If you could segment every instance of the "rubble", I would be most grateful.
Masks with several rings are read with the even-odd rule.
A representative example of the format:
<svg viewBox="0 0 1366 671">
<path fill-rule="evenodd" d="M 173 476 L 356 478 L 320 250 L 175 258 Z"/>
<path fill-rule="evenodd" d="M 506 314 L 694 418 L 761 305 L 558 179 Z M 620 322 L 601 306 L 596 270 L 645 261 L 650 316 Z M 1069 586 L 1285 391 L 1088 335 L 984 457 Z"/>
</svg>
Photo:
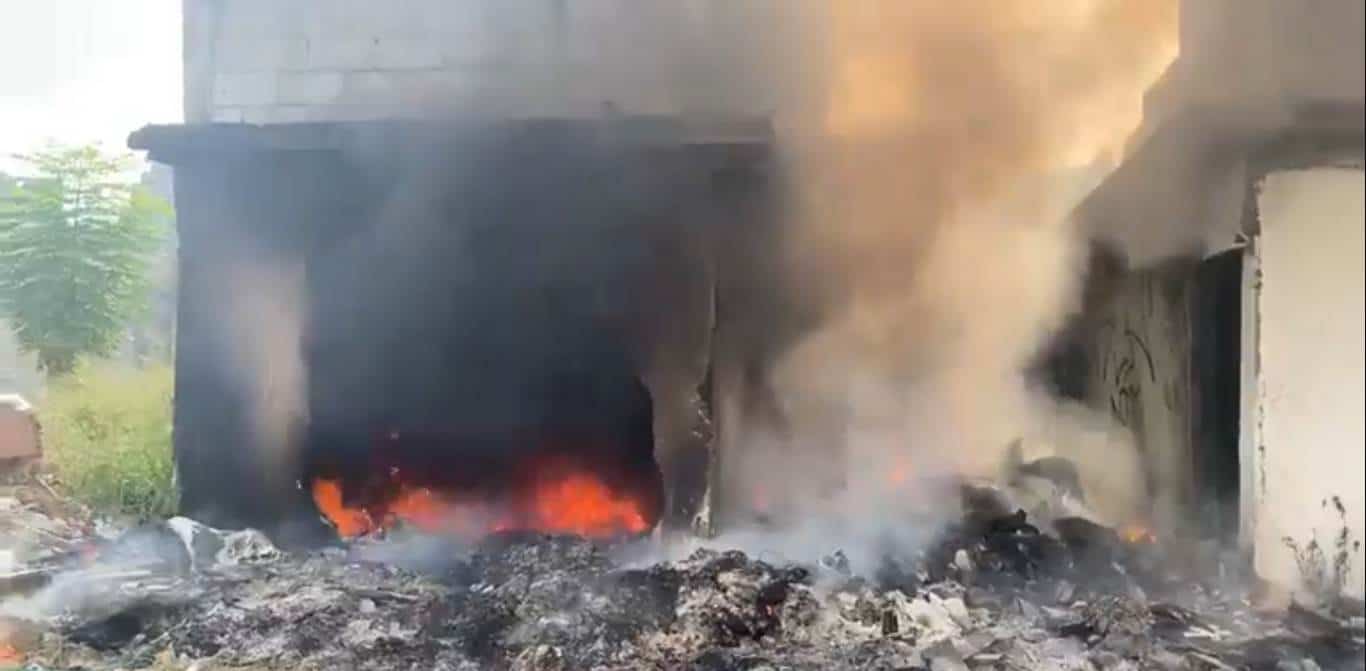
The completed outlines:
<svg viewBox="0 0 1366 671">
<path fill-rule="evenodd" d="M 0 666 L 21 658 L 28 669 L 156 669 L 160 671 L 382 669 L 547 671 L 669 669 L 1003 671 L 1040 669 L 1201 671 L 1211 669 L 1365 669 L 1366 626 L 1359 602 L 1340 598 L 1331 610 L 1293 604 L 1276 612 L 1253 606 L 1255 582 L 1239 575 L 1237 566 L 1207 566 L 1148 542 L 1132 542 L 1077 510 L 1047 504 L 1033 514 L 1015 506 L 1022 499 L 987 482 L 962 485 L 964 515 L 917 552 L 890 549 L 873 574 L 861 576 L 840 549 L 810 563 L 763 560 L 736 550 L 708 547 L 676 560 L 640 563 L 654 546 L 640 537 L 614 543 L 522 532 L 493 534 L 472 547 L 444 538 L 390 536 L 361 539 L 308 553 L 284 553 L 259 532 L 217 530 L 184 517 L 144 524 L 106 541 L 95 537 L 90 525 L 49 517 L 31 502 L 5 502 L 9 526 L 43 528 L 10 547 L 0 574 Z M 1067 469 L 1054 463 L 1045 475 L 1068 482 Z M 1199 556 L 1223 562 L 1216 551 Z"/>
<path fill-rule="evenodd" d="M 1000 519 L 967 521 L 886 581 L 855 575 L 841 553 L 807 564 L 774 564 L 738 552 L 703 548 L 680 560 L 635 567 L 620 560 L 634 549 L 569 537 L 518 533 L 491 536 L 474 548 L 449 548 L 448 562 L 421 562 L 421 572 L 373 560 L 377 553 L 361 544 L 298 555 L 283 554 L 255 531 L 224 533 L 183 519 L 140 527 L 107 547 L 96 564 L 59 575 L 29 600 L 23 643 L 29 669 L 369 669 L 508 670 L 767 669 L 1007 670 L 1022 669 L 1362 669 L 1363 632 L 1358 618 L 1293 608 L 1277 619 L 1253 611 L 1241 595 L 1188 579 L 1177 588 L 1159 571 L 1125 569 L 1146 563 L 1144 547 L 1107 546 L 1108 567 L 1014 513 Z"/>
</svg>

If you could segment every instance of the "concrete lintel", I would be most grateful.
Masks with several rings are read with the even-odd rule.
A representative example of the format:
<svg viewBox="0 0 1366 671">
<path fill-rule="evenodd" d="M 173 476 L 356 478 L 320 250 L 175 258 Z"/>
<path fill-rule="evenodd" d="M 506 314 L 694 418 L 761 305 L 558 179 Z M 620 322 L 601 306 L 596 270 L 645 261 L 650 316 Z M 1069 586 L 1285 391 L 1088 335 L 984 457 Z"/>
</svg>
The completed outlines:
<svg viewBox="0 0 1366 671">
<path fill-rule="evenodd" d="M 1235 229 L 1239 221 L 1222 222 L 1221 212 L 1211 212 L 1211 194 L 1227 188 L 1231 179 L 1241 187 L 1271 171 L 1291 166 L 1360 161 L 1363 143 L 1363 107 L 1359 102 L 1307 101 L 1298 105 L 1268 104 L 1258 106 L 1194 105 L 1160 123 L 1125 159 L 1115 171 L 1085 199 L 1073 214 L 1093 237 L 1125 252 L 1131 265 L 1144 266 L 1175 256 L 1198 256 L 1205 252 L 1212 227 L 1231 224 Z"/>
<path fill-rule="evenodd" d="M 153 160 L 175 164 L 203 156 L 265 152 L 316 152 L 345 151 L 363 146 L 405 145 L 438 137 L 514 139 L 518 137 L 539 136 L 547 139 L 601 142 L 636 149 L 716 148 L 731 152 L 737 150 L 755 156 L 765 155 L 773 140 L 773 131 L 768 119 L 743 119 L 718 122 L 694 123 L 671 117 L 611 117 L 596 119 L 519 119 L 450 121 L 394 120 L 366 122 L 317 122 L 258 125 L 238 123 L 218 123 L 179 125 L 151 125 L 133 132 L 128 139 L 129 148 L 148 151 Z"/>
</svg>

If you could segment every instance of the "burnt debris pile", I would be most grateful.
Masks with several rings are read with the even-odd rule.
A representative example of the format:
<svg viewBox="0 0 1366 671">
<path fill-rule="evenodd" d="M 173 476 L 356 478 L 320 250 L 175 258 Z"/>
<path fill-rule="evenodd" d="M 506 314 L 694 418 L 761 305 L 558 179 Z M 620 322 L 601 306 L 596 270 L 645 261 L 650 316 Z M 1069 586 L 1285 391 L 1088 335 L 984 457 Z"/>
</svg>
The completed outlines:
<svg viewBox="0 0 1366 671">
<path fill-rule="evenodd" d="M 698 549 L 683 559 L 658 562 L 631 560 L 653 549 L 647 540 L 618 543 L 519 532 L 494 534 L 471 548 L 374 539 L 307 553 L 282 553 L 251 531 L 226 534 L 181 519 L 144 528 L 102 550 L 96 560 L 3 600 L 7 622 L 27 623 L 23 655 L 30 668 L 283 669 L 603 669 L 898 669 L 1362 669 L 1362 613 L 1292 607 L 1277 613 L 1257 611 L 1235 581 L 1145 541 L 1127 540 L 1108 528 L 1076 518 L 1061 518 L 1042 529 L 1023 511 L 968 505 L 965 517 L 919 554 L 890 556 L 873 576 L 856 575 L 839 551 L 812 563 L 765 561 L 738 551 Z M 441 556 L 423 563 L 397 560 Z"/>
</svg>

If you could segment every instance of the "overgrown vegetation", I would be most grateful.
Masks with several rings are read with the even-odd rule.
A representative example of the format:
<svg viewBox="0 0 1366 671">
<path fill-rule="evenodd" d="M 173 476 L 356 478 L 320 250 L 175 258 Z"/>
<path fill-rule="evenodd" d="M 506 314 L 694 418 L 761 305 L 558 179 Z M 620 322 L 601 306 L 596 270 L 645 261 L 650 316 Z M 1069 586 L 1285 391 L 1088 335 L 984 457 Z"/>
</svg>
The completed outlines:
<svg viewBox="0 0 1366 671">
<path fill-rule="evenodd" d="M 151 261 L 166 233 L 171 216 L 169 204 L 126 180 L 127 156 L 108 155 L 91 146 L 69 147 L 53 146 L 34 154 L 17 157 L 27 165 L 27 174 L 0 185 L 0 316 L 8 319 L 23 350 L 36 353 L 40 367 L 51 379 L 71 373 L 80 357 L 109 355 L 117 348 L 130 324 L 147 306 Z"/>
<path fill-rule="evenodd" d="M 111 364 L 80 365 L 51 385 L 40 412 L 44 433 L 45 459 L 54 467 L 62 489 L 74 498 L 102 512 L 126 514 L 145 518 L 169 516 L 176 511 L 177 498 L 173 478 L 171 435 L 173 376 L 170 367 L 158 364 L 139 369 Z"/>
</svg>

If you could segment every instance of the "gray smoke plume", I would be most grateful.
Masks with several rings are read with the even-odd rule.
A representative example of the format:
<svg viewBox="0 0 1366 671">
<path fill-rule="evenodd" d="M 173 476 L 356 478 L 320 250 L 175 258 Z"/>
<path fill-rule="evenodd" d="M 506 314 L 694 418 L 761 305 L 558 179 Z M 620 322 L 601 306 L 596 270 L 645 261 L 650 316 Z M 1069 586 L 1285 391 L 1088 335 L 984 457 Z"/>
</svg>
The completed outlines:
<svg viewBox="0 0 1366 671">
<path fill-rule="evenodd" d="M 843 529 L 880 525 L 923 479 L 950 474 L 994 476 L 1011 441 L 1022 437 L 1027 457 L 1058 454 L 1075 458 L 1114 523 L 1138 515 L 1140 478 L 1132 440 L 1099 416 L 1059 405 L 1027 381 L 1025 369 L 1079 304 L 1086 240 L 1067 215 L 1076 203 L 1076 169 L 1115 153 L 1138 122 L 1143 92 L 1175 54 L 1175 3 L 1128 0 L 1080 0 L 1045 4 L 1016 0 L 991 3 L 830 3 L 824 7 L 827 34 L 812 71 L 825 73 L 823 104 L 782 116 L 784 151 L 795 185 L 796 215 L 786 249 L 791 290 L 814 301 L 822 321 L 782 358 L 771 380 L 789 424 L 780 432 L 759 423 L 748 427 L 728 470 L 729 500 L 763 499 L 760 508 L 796 507 L 798 518 L 837 516 Z"/>
<path fill-rule="evenodd" d="M 1029 385 L 1024 370 L 1077 305 L 1085 241 L 1067 217 L 1075 199 L 1074 169 L 1117 152 L 1140 119 L 1142 94 L 1175 54 L 1175 0 L 1005 0 L 959 3 L 822 0 L 757 0 L 750 2 L 631 3 L 624 11 L 588 11 L 589 3 L 569 3 L 574 30 L 601 38 L 576 42 L 598 50 L 594 58 L 567 50 L 547 69 L 527 65 L 543 58 L 511 59 L 498 88 L 465 87 L 478 94 L 418 101 L 441 114 L 558 116 L 613 108 L 629 114 L 661 113 L 697 119 L 767 113 L 776 121 L 790 195 L 780 242 L 756 268 L 780 268 L 785 298 L 817 315 L 816 327 L 759 329 L 745 336 L 784 342 L 765 382 L 775 391 L 777 411 L 728 428 L 726 501 L 797 505 L 808 519 L 823 511 L 878 520 L 922 478 L 945 474 L 992 475 L 1011 441 L 1024 437 L 1028 455 L 1057 452 L 1077 457 L 1085 478 L 1115 489 L 1115 521 L 1131 516 L 1132 493 L 1118 491 L 1140 479 L 1126 467 L 1099 476 L 1089 465 L 1131 462 L 1131 442 L 1089 415 L 1083 422 Z M 251 370 L 283 370 L 258 415 L 261 432 L 279 437 L 302 411 L 304 377 L 295 365 L 297 322 L 277 318 L 261 349 L 241 357 Z M 373 223 L 376 239 L 411 236 L 402 212 L 383 211 Z M 525 42 L 515 31 L 488 36 L 505 52 L 559 48 Z M 541 19 L 508 5 L 496 12 L 508 26 Z M 641 195 L 604 178 L 604 187 L 626 202 Z M 343 264 L 400 274 L 402 264 Z M 473 173 L 515 168 L 482 162 Z M 581 259 L 614 252 L 604 246 L 584 251 Z M 450 263 L 468 260 L 452 242 Z M 446 193 L 447 205 L 458 211 L 464 201 Z M 404 384 L 392 394 L 422 392 Z M 566 277 L 583 267 L 565 262 Z M 508 201 L 531 207 L 521 193 Z"/>
</svg>

